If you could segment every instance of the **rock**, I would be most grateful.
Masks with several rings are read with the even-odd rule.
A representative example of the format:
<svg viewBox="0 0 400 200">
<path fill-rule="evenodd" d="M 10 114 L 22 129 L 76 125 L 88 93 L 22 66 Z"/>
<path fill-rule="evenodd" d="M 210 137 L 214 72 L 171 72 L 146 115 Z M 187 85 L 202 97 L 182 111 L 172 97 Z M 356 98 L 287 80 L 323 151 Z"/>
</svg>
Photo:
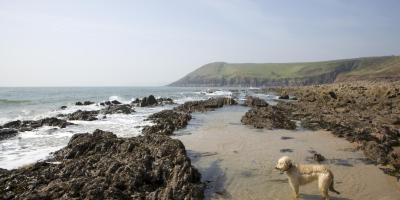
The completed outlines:
<svg viewBox="0 0 400 200">
<path fill-rule="evenodd" d="M 145 97 L 141 100 L 140 105 L 140 107 L 154 106 L 158 104 L 158 103 L 156 99 L 153 95 L 148 96 L 150 97 Z"/>
<path fill-rule="evenodd" d="M 82 106 L 84 104 L 81 102 L 76 102 L 75 105 L 78 106 Z"/>
<path fill-rule="evenodd" d="M 84 101 L 83 105 L 90 105 L 95 104 L 95 102 L 89 101 Z"/>
<path fill-rule="evenodd" d="M 61 106 L 60 109 L 65 110 L 67 107 L 68 106 Z"/>
<path fill-rule="evenodd" d="M 18 120 L 14 121 L 12 121 L 7 123 L 2 126 L 2 127 L 6 128 L 10 128 L 17 129 L 21 127 L 22 123 L 22 121 Z"/>
<path fill-rule="evenodd" d="M 128 104 L 112 104 L 114 105 L 110 105 L 100 111 L 100 113 L 105 114 L 132 114 L 130 113 L 135 112 L 132 106 Z"/>
<path fill-rule="evenodd" d="M 129 138 L 118 138 L 111 132 L 97 130 L 91 134 L 77 134 L 73 136 L 66 147 L 54 153 L 54 158 L 14 170 L 0 170 L 0 194 L 3 199 L 5 194 L 10 199 L 203 199 L 203 185 L 200 179 L 200 173 L 192 167 L 183 145 L 179 140 L 175 140 L 163 135 L 142 136 Z"/>
<path fill-rule="evenodd" d="M 28 120 L 22 121 L 18 120 L 10 122 L 7 123 L 3 125 L 3 128 L 6 128 L 15 129 L 20 132 L 29 131 L 46 125 L 49 126 L 57 126 L 61 128 L 64 128 L 69 125 L 73 125 L 74 124 L 66 121 L 67 120 L 60 119 L 53 117 L 49 117 L 51 118 L 46 118 L 38 120 Z"/>
<path fill-rule="evenodd" d="M 336 99 L 337 99 L 337 96 L 335 92 L 331 91 L 327 93 L 329 94 L 331 98 Z"/>
<path fill-rule="evenodd" d="M 35 122 L 40 122 L 42 127 L 43 125 L 52 126 L 57 126 L 61 128 L 64 128 L 69 125 L 73 125 L 73 123 L 68 122 L 65 120 L 60 119 L 53 117 L 49 117 L 51 118 L 45 118 L 37 121 Z"/>
<path fill-rule="evenodd" d="M 268 105 L 268 103 L 264 100 L 257 97 L 249 96 L 247 96 L 246 99 L 245 104 L 250 107 L 267 107 Z"/>
<path fill-rule="evenodd" d="M 116 100 L 111 101 L 111 104 L 113 104 L 117 105 L 122 104 L 122 103 Z"/>
<path fill-rule="evenodd" d="M 287 99 L 289 99 L 289 95 L 285 94 L 284 94 L 280 96 L 279 95 L 279 99 L 289 100 Z"/>
<path fill-rule="evenodd" d="M 263 128 L 272 129 L 276 128 L 281 129 L 287 129 L 292 130 L 296 128 L 296 124 L 293 121 L 292 122 L 286 114 L 288 112 L 276 106 L 269 106 L 267 107 L 255 107 L 251 109 L 242 117 L 241 122 L 244 124 L 248 125 L 252 125 L 256 128 Z"/>
<path fill-rule="evenodd" d="M 18 132 L 16 129 L 8 128 L 1 128 L 0 131 L 0 140 L 6 139 L 12 137 L 16 136 Z"/>
<path fill-rule="evenodd" d="M 145 127 L 142 132 L 146 135 L 149 134 L 155 134 L 172 135 L 175 130 L 183 128 L 187 126 L 188 122 L 191 118 L 191 115 L 187 113 L 182 112 L 178 112 L 171 110 L 164 110 L 157 113 L 150 115 L 148 119 L 153 121 L 156 124 L 152 126 Z"/>
<path fill-rule="evenodd" d="M 207 100 L 199 101 L 192 101 L 186 102 L 183 104 L 179 106 L 174 108 L 174 110 L 178 111 L 187 112 L 205 112 L 210 110 L 214 110 L 214 109 L 223 107 L 225 105 L 236 105 L 237 103 L 233 98 L 225 97 L 221 97 L 217 98 L 211 98 Z"/>
<path fill-rule="evenodd" d="M 314 153 L 313 156 L 313 160 L 319 163 L 325 161 L 326 160 L 324 156 L 318 153 Z"/>
<path fill-rule="evenodd" d="M 380 145 L 377 142 L 373 141 L 368 141 L 370 142 L 366 142 L 366 143 L 362 148 L 363 151 L 366 156 L 370 159 L 380 164 L 386 164 L 387 162 L 387 158 L 386 156 L 388 152 Z"/>
<path fill-rule="evenodd" d="M 167 105 L 175 104 L 173 100 L 174 99 L 168 98 L 158 98 L 157 100 L 158 104 Z"/>
<path fill-rule="evenodd" d="M 98 120 L 97 116 L 99 113 L 99 111 L 85 111 L 79 110 L 67 115 L 67 119 L 70 120 L 76 120 L 91 121 Z"/>
</svg>

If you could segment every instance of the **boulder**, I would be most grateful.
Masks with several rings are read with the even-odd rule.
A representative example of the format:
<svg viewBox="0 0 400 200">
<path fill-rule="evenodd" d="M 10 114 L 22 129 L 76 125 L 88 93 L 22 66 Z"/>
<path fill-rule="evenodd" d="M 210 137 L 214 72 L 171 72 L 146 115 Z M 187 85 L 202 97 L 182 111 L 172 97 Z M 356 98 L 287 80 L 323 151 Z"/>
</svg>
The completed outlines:
<svg viewBox="0 0 400 200">
<path fill-rule="evenodd" d="M 158 104 L 158 103 L 156 99 L 153 95 L 148 96 L 150 97 L 145 97 L 141 100 L 140 105 L 140 107 L 154 106 Z"/>
<path fill-rule="evenodd" d="M 289 95 L 285 94 L 281 94 L 283 95 L 279 96 L 279 100 L 280 99 L 288 100 L 289 99 Z"/>
<path fill-rule="evenodd" d="M 245 105 L 249 106 L 250 107 L 267 107 L 268 105 L 268 103 L 264 100 L 257 97 L 249 96 L 246 97 Z"/>
<path fill-rule="evenodd" d="M 79 110 L 67 115 L 67 119 L 70 120 L 76 120 L 91 121 L 98 120 L 97 115 L 98 115 L 100 111 L 85 111 Z"/>
<path fill-rule="evenodd" d="M 110 102 L 112 103 L 110 104 L 114 104 L 116 105 L 123 104 L 117 100 L 114 100 Z"/>
<path fill-rule="evenodd" d="M 217 98 L 211 98 L 207 100 L 199 101 L 192 101 L 186 102 L 183 104 L 174 108 L 176 111 L 189 112 L 205 112 L 210 110 L 214 110 L 214 109 L 223 107 L 225 105 L 236 105 L 237 103 L 233 98 L 227 97 L 221 97 Z"/>
<path fill-rule="evenodd" d="M 83 105 L 90 105 L 95 104 L 95 102 L 89 101 L 85 101 L 84 100 Z"/>
<path fill-rule="evenodd" d="M 187 126 L 189 120 L 191 120 L 191 115 L 187 113 L 181 112 L 177 112 L 173 110 L 164 110 L 157 113 L 153 114 L 148 117 L 149 120 L 153 121 L 155 125 L 146 127 L 142 130 L 143 134 L 155 134 L 172 135 L 175 130 L 183 128 Z"/>
<path fill-rule="evenodd" d="M 290 119 L 288 115 L 287 116 L 287 111 L 280 108 L 281 107 L 273 106 L 268 106 L 266 107 L 254 107 L 247 112 L 246 112 L 244 116 L 242 117 L 241 122 L 246 125 L 251 125 L 255 127 L 255 128 L 259 128 L 274 129 L 274 128 L 281 129 L 287 129 L 291 130 L 296 129 L 296 124 L 292 121 Z"/>
<path fill-rule="evenodd" d="M 0 140 L 6 139 L 17 135 L 18 131 L 16 129 L 8 128 L 1 128 L 0 131 Z"/>
<path fill-rule="evenodd" d="M 130 113 L 135 112 L 132 106 L 128 104 L 112 104 L 101 110 L 100 113 L 105 114 L 132 114 Z"/>
</svg>

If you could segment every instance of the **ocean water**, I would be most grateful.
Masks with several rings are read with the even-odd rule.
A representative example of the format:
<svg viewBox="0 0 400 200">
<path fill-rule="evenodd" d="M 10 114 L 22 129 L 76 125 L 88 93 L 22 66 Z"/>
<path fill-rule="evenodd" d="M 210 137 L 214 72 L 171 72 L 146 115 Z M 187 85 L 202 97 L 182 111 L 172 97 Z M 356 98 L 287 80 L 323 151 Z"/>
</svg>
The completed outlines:
<svg viewBox="0 0 400 200">
<path fill-rule="evenodd" d="M 53 87 L 36 87 L 34 88 L 0 88 L 0 125 L 13 120 L 35 120 L 55 116 L 59 114 L 66 114 L 74 112 L 79 109 L 84 110 L 100 110 L 101 108 L 98 103 L 108 100 L 117 100 L 124 103 L 128 103 L 137 98 L 142 98 L 151 94 L 157 97 L 166 97 L 171 98 L 178 104 L 193 100 L 202 100 L 217 96 L 231 96 L 241 101 L 250 91 L 243 89 L 236 89 L 232 92 L 227 89 L 222 89 L 192 88 L 164 87 Z M 152 123 L 145 120 L 150 114 L 166 109 L 171 109 L 174 105 L 167 105 L 145 108 L 136 107 L 134 113 L 128 115 L 124 114 L 119 114 L 107 115 L 107 118 L 94 121 L 71 121 L 76 124 L 63 129 L 45 126 L 35 130 L 20 133 L 15 137 L 0 141 L 0 168 L 11 169 L 35 162 L 42 159 L 46 159 L 53 152 L 66 146 L 71 136 L 77 133 L 82 133 L 91 132 L 97 129 L 111 131 L 120 137 L 134 137 L 140 135 L 142 127 Z M 96 102 L 96 104 L 85 106 L 75 106 L 75 102 L 88 100 Z M 61 111 L 60 107 L 66 105 L 67 109 Z"/>
</svg>

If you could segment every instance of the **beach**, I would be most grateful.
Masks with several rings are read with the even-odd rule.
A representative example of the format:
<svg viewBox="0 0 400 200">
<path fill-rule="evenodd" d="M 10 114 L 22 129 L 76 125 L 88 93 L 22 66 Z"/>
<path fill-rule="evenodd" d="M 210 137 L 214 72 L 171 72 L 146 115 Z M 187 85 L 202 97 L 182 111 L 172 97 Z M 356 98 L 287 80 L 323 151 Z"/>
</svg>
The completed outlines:
<svg viewBox="0 0 400 200">
<path fill-rule="evenodd" d="M 192 163 L 202 174 L 202 181 L 207 184 L 205 193 L 206 199 L 290 199 L 292 194 L 286 176 L 274 169 L 277 160 L 284 155 L 290 156 L 296 163 L 316 163 L 312 159 L 313 152 L 317 152 L 325 156 L 327 160 L 321 163 L 329 166 L 335 176 L 335 187 L 342 195 L 330 194 L 333 199 L 371 199 L 394 200 L 400 197 L 400 185 L 396 178 L 386 175 L 376 166 L 367 160 L 361 151 L 356 151 L 353 144 L 324 130 L 314 131 L 306 130 L 299 127 L 295 130 L 275 130 L 257 129 L 240 124 L 240 119 L 249 108 L 241 106 L 231 106 L 207 113 L 194 113 L 193 118 L 189 123 L 188 127 L 177 132 L 175 138 L 181 140 L 185 146 Z M 300 199 L 321 199 L 316 182 L 300 187 Z"/>
</svg>

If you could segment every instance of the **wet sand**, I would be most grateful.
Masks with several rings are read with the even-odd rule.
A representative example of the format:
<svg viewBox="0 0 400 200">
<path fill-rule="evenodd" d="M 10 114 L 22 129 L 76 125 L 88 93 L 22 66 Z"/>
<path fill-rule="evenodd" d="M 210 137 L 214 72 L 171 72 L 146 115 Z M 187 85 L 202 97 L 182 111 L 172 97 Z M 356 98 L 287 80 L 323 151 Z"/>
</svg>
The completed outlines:
<svg viewBox="0 0 400 200">
<path fill-rule="evenodd" d="M 199 169 L 202 175 L 202 180 L 207 183 L 206 199 L 291 199 L 292 192 L 287 182 L 286 175 L 280 173 L 274 169 L 277 159 L 284 155 L 289 155 L 296 163 L 314 163 L 310 157 L 313 150 L 323 155 L 328 159 L 323 164 L 328 165 L 335 175 L 335 187 L 342 195 L 330 194 L 332 199 L 342 200 L 353 199 L 400 200 L 400 183 L 394 178 L 386 175 L 374 165 L 367 162 L 361 151 L 355 151 L 352 144 L 343 139 L 335 137 L 327 131 L 317 131 L 297 130 L 293 131 L 283 130 L 261 130 L 242 125 L 239 120 L 249 108 L 238 106 L 233 106 L 206 113 L 194 113 L 191 121 L 186 129 L 179 131 L 175 137 L 183 142 L 194 166 Z M 316 181 L 300 188 L 301 199 L 321 199 Z"/>
</svg>

